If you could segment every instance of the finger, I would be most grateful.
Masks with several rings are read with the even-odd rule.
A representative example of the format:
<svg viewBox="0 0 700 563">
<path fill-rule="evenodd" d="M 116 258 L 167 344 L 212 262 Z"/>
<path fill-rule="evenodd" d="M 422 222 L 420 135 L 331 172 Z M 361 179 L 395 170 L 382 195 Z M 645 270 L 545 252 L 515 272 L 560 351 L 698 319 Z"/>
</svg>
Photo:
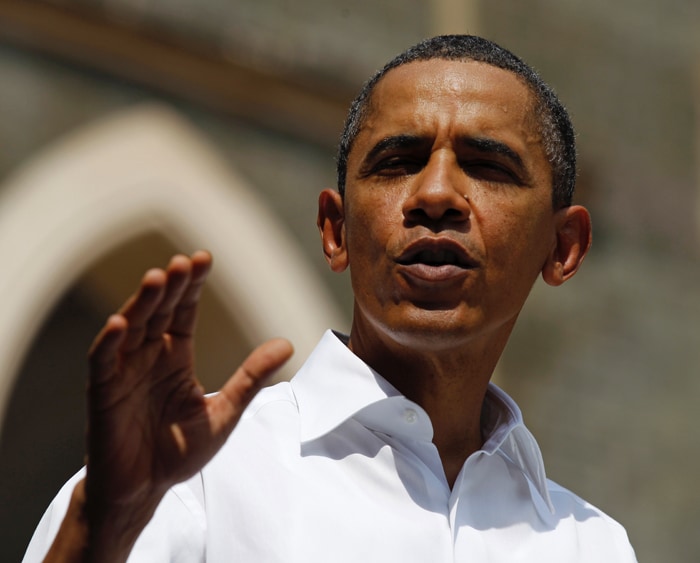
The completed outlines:
<svg viewBox="0 0 700 563">
<path fill-rule="evenodd" d="M 284 339 L 274 339 L 263 344 L 254 350 L 246 359 L 234 374 L 224 385 L 218 394 L 213 397 L 210 410 L 212 431 L 214 434 L 231 431 L 246 407 L 261 387 L 264 381 L 280 368 L 293 354 L 293 348 L 290 342 Z"/>
<path fill-rule="evenodd" d="M 167 281 L 167 274 L 162 269 L 151 269 L 144 274 L 139 288 L 136 293 L 132 295 L 118 312 L 128 321 L 128 332 L 121 349 L 126 352 L 131 351 L 139 347 L 143 341 L 148 320 L 159 305 L 164 295 Z"/>
<path fill-rule="evenodd" d="M 172 257 L 166 271 L 167 280 L 164 292 L 159 304 L 147 320 L 145 338 L 151 340 L 160 338 L 164 333 L 168 331 L 173 317 L 173 312 L 187 288 L 190 281 L 193 267 L 191 260 L 187 256 L 181 255 L 177 255 Z"/>
<path fill-rule="evenodd" d="M 190 336 L 193 334 L 196 321 L 198 306 L 204 284 L 211 269 L 212 261 L 211 255 L 206 251 L 196 251 L 191 258 L 192 270 L 188 286 L 175 308 L 169 330 L 171 334 L 179 336 Z"/>
<path fill-rule="evenodd" d="M 117 358 L 119 349 L 127 334 L 128 326 L 126 319 L 122 315 L 116 314 L 109 317 L 104 326 L 95 339 L 92 344 L 88 354 L 90 383 L 101 383 L 109 379 L 116 372 Z"/>
</svg>

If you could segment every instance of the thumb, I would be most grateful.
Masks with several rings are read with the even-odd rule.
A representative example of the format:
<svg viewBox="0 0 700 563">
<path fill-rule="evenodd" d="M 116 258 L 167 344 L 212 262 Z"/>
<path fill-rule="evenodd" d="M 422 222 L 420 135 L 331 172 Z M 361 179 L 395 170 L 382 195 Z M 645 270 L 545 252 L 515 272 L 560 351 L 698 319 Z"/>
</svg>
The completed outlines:
<svg viewBox="0 0 700 563">
<path fill-rule="evenodd" d="M 213 426 L 212 430 L 215 434 L 222 431 L 229 432 L 234 428 L 243 411 L 257 393 L 266 379 L 276 372 L 293 354 L 293 348 L 290 342 L 285 339 L 277 338 L 264 343 L 253 350 L 236 371 L 223 386 L 218 394 L 214 397 L 215 401 L 211 406 L 212 422 Z"/>
</svg>

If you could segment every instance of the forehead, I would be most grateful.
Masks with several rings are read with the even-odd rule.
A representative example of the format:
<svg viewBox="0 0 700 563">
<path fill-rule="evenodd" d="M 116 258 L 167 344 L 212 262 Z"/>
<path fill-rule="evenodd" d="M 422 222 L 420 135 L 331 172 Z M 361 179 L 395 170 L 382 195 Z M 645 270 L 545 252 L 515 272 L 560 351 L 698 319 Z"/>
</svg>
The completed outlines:
<svg viewBox="0 0 700 563">
<path fill-rule="evenodd" d="M 421 135 L 489 136 L 516 145 L 513 149 L 534 150 L 542 146 L 534 110 L 534 96 L 522 80 L 511 72 L 481 62 L 432 59 L 408 63 L 391 70 L 377 84 L 372 94 L 358 137 L 374 137 L 408 132 Z"/>
</svg>

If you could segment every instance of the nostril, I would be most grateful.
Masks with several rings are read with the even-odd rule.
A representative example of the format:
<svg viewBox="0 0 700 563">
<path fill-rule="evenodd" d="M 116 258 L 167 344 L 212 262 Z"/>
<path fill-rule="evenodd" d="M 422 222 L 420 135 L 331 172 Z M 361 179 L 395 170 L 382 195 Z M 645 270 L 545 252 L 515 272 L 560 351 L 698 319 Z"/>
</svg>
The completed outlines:
<svg viewBox="0 0 700 563">
<path fill-rule="evenodd" d="M 443 216 L 447 218 L 460 218 L 464 216 L 463 212 L 455 208 L 449 208 L 444 212 Z"/>
<path fill-rule="evenodd" d="M 451 229 L 458 228 L 458 225 L 469 225 L 469 213 L 461 211 L 455 208 L 447 208 L 441 213 L 434 214 L 423 208 L 418 207 L 410 210 L 404 214 L 404 226 L 411 227 L 421 226 L 435 232 L 439 232 L 445 229 Z"/>
<path fill-rule="evenodd" d="M 408 210 L 408 211 L 405 215 L 407 219 L 412 219 L 417 221 L 424 220 L 440 221 L 443 220 L 451 221 L 458 220 L 467 220 L 469 213 L 453 207 L 449 207 L 445 209 L 434 209 L 423 207 L 415 207 Z"/>
<path fill-rule="evenodd" d="M 410 217 L 423 218 L 428 218 L 428 214 L 426 210 L 423 208 L 411 208 L 406 215 Z"/>
</svg>

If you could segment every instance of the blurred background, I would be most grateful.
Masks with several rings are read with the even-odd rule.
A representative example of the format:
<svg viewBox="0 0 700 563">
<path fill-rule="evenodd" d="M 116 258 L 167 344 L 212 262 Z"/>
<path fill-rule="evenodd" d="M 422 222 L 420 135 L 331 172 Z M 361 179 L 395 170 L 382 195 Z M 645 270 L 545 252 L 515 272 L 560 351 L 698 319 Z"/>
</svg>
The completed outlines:
<svg viewBox="0 0 700 563">
<path fill-rule="evenodd" d="M 695 423 L 700 393 L 700 4 L 695 0 L 489 0 L 235 0 L 136 0 L 0 1 L 0 450 L 0 542 L 3 561 L 18 561 L 41 514 L 62 483 L 82 465 L 85 354 L 94 333 L 149 266 L 165 264 L 172 252 L 208 248 L 215 254 L 215 270 L 206 293 L 197 344 L 199 375 L 213 391 L 255 342 L 272 335 L 290 336 L 297 348 L 296 366 L 327 327 L 348 330 L 351 300 L 348 279 L 326 271 L 315 227 L 317 192 L 334 184 L 334 149 L 348 103 L 368 76 L 396 53 L 432 34 L 459 32 L 479 33 L 514 51 L 538 69 L 569 107 L 579 134 L 580 174 L 577 200 L 592 209 L 595 245 L 579 276 L 558 290 L 537 284 L 497 372 L 497 381 L 520 402 L 526 421 L 542 446 L 549 475 L 624 523 L 641 562 L 700 561 L 700 431 Z"/>
</svg>

